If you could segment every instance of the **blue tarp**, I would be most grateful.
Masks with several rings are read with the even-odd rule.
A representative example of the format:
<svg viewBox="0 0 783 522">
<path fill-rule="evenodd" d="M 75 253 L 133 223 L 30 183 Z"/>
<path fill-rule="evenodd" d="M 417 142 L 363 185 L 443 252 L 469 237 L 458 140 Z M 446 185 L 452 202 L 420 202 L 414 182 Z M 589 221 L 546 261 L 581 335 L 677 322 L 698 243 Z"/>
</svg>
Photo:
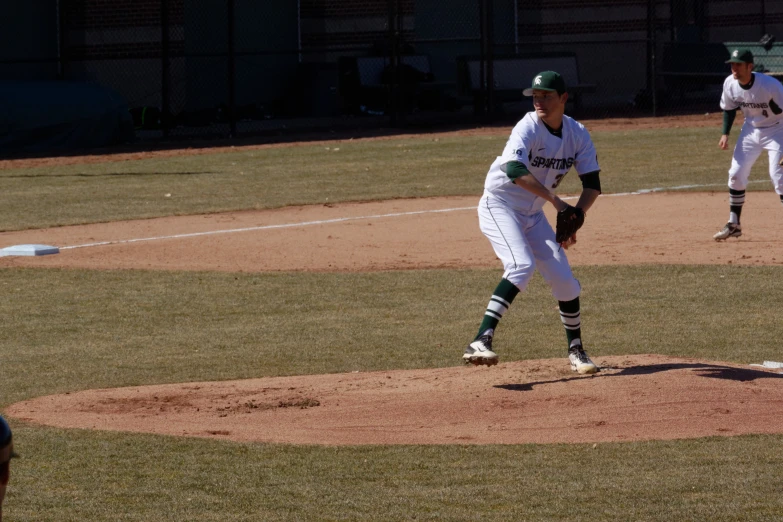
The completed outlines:
<svg viewBox="0 0 783 522">
<path fill-rule="evenodd" d="M 30 153 L 40 154 L 64 152 L 69 150 L 108 146 L 126 143 L 134 140 L 133 122 L 126 102 L 117 94 L 106 87 L 87 83 L 54 81 L 50 82 L 0 82 L 0 155 L 9 156 Z"/>
</svg>

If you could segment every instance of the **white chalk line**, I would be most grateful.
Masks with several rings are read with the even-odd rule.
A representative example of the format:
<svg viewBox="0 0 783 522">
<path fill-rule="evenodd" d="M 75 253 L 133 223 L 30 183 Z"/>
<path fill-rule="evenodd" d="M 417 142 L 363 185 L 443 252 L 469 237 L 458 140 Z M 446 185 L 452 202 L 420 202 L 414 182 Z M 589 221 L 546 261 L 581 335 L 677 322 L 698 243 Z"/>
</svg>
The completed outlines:
<svg viewBox="0 0 783 522">
<path fill-rule="evenodd" d="M 641 195 L 645 194 L 678 190 L 682 190 L 696 188 L 719 187 L 727 187 L 725 183 L 720 184 L 703 184 L 683 185 L 671 187 L 660 187 L 648 189 L 640 189 L 633 192 L 617 193 L 602 195 L 605 197 L 618 196 Z M 769 180 L 758 180 L 754 181 L 749 181 L 748 184 L 757 183 L 769 183 Z"/>
<path fill-rule="evenodd" d="M 475 210 L 476 205 L 469 207 L 464 207 L 428 210 L 339 218 L 272 225 L 268 225 L 211 231 L 121 240 L 115 240 L 60 247 L 60 250 L 94 247 L 171 239 L 177 239 L 254 231 L 329 224 L 358 220 L 366 220 L 416 215 L 434 213 L 442 213 Z M 671 187 L 662 187 L 647 189 L 642 189 L 632 192 L 606 194 L 601 197 L 613 197 L 639 195 L 676 190 L 726 186 L 724 182 L 723 184 L 686 185 Z M 748 183 L 769 183 L 768 179 L 760 181 L 751 181 Z M 578 199 L 576 197 L 565 197 L 564 200 Z"/>
<path fill-rule="evenodd" d="M 222 234 L 264 230 L 327 224 L 357 220 L 364 220 L 415 215 L 420 214 L 458 211 L 469 210 L 476 210 L 476 206 L 469 207 L 416 211 L 376 215 L 336 218 L 332 219 L 272 225 L 268 225 L 211 231 L 133 239 L 99 242 L 71 246 L 61 247 L 60 250 L 129 243 L 169 239 L 177 239 Z"/>
</svg>

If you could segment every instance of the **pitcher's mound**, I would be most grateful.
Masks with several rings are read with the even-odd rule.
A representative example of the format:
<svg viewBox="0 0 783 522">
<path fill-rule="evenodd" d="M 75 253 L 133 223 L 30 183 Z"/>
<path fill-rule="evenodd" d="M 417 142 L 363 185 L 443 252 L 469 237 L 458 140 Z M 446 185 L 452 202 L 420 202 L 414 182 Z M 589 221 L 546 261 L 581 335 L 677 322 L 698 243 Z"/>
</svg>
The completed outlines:
<svg viewBox="0 0 783 522">
<path fill-rule="evenodd" d="M 161 385 L 88 391 L 38 398 L 13 405 L 6 410 L 9 415 L 36 423 L 60 427 L 111 430 L 282 443 L 339 445 L 356 444 L 498 444 L 647 440 L 758 433 L 783 433 L 783 375 L 777 370 L 654 355 L 595 357 L 602 371 L 590 377 L 572 373 L 566 359 L 532 360 L 503 363 L 494 367 L 468 367 L 266 378 L 249 380 Z"/>
</svg>

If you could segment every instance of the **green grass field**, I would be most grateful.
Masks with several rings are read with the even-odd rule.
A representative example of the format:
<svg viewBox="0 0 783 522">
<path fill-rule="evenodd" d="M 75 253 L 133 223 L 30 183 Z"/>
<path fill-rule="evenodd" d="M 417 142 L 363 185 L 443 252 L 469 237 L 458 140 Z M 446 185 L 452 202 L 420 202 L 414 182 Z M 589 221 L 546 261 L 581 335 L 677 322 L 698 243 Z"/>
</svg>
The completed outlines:
<svg viewBox="0 0 783 522">
<path fill-rule="evenodd" d="M 584 445 L 325 447 L 235 443 L 148 435 L 42 428 L 10 419 L 21 458 L 12 462 L 12 481 L 3 511 L 9 521 L 126 521 L 449 520 L 463 521 L 640 520 L 777 520 L 783 508 L 783 436 L 749 436 L 678 441 Z M 0 344 L 0 409 L 25 398 L 99 387 L 457 365 L 465 342 L 473 335 L 500 272 L 496 270 L 435 270 L 354 274 L 242 273 L 0 269 L 2 340 Z M 336 143 L 186 157 L 0 171 L 0 230 L 315 203 L 426 196 L 480 194 L 486 168 L 503 147 L 506 137 L 424 138 Z M 585 338 L 592 353 L 603 355 L 653 353 L 746 363 L 781 358 L 778 297 L 783 294 L 783 271 L 778 267 L 654 266 L 574 268 L 582 284 Z M 724 192 L 730 154 L 716 149 L 718 129 L 677 129 L 658 131 L 594 133 L 606 193 L 697 185 Z M 538 276 L 506 316 L 497 336 L 504 360 L 563 356 L 551 347 L 564 345 L 564 336 L 547 288 Z M 764 156 L 754 168 L 752 190 L 770 190 Z M 573 172 L 560 187 L 563 193 L 579 191 Z"/>
<path fill-rule="evenodd" d="M 306 144 L 294 147 L 106 163 L 0 170 L 3 207 L 0 211 L 0 231 L 162 216 L 217 212 L 331 202 L 434 196 L 481 194 L 484 177 L 491 161 L 501 153 L 508 136 L 425 137 L 375 141 L 357 140 L 337 142 L 330 146 Z M 602 187 L 607 194 L 641 189 L 704 185 L 710 190 L 725 191 L 731 153 L 717 149 L 717 128 L 677 128 L 664 131 L 649 130 L 593 133 L 602 171 Z M 764 156 L 755 166 L 749 190 L 771 189 Z M 573 172 L 562 182 L 559 193 L 575 192 L 581 187 Z"/>
</svg>

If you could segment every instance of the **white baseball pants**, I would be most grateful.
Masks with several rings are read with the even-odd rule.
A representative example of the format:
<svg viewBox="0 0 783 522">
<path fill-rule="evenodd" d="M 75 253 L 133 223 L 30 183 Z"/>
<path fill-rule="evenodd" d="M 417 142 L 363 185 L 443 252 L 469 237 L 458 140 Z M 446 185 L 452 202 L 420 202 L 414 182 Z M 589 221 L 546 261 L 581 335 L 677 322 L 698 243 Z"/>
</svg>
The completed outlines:
<svg viewBox="0 0 783 522">
<path fill-rule="evenodd" d="M 778 195 L 783 195 L 783 168 L 780 164 L 783 151 L 783 125 L 779 124 L 765 128 L 756 128 L 751 125 L 743 124 L 733 154 L 731 166 L 729 170 L 729 188 L 736 190 L 746 190 L 751 169 L 763 150 L 767 150 L 769 157 L 769 174 Z"/>
<path fill-rule="evenodd" d="M 498 258 L 502 261 L 505 270 L 504 277 L 523 291 L 537 268 L 551 289 L 553 296 L 559 301 L 571 301 L 580 295 L 580 285 L 572 273 L 565 251 L 556 243 L 555 234 L 542 211 L 532 215 L 525 215 L 510 209 L 498 200 L 490 196 L 484 195 L 479 202 L 478 211 L 480 229 L 490 242 Z"/>
</svg>

